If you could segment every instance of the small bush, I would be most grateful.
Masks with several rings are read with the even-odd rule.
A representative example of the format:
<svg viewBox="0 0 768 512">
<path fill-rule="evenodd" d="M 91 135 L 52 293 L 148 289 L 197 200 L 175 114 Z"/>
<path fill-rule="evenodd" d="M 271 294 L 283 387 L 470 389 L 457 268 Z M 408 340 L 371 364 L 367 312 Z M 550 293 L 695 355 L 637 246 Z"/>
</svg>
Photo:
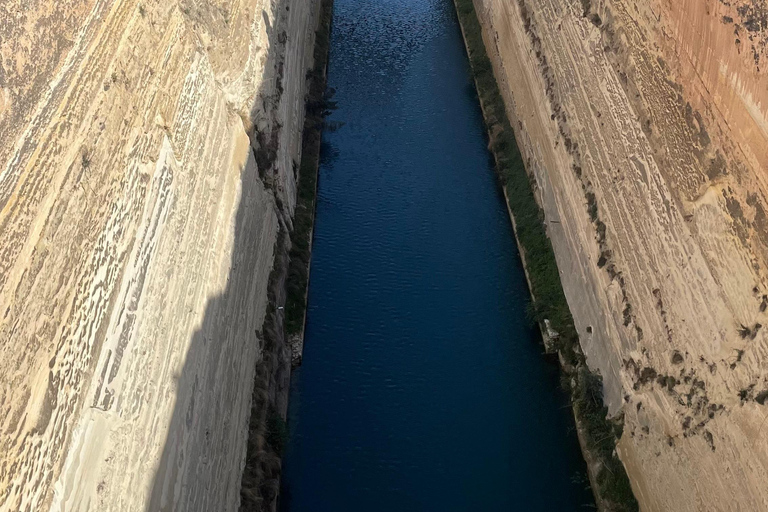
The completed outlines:
<svg viewBox="0 0 768 512">
<path fill-rule="evenodd" d="M 283 455 L 285 447 L 287 444 L 289 432 L 286 421 L 282 417 L 273 407 L 270 407 L 268 413 L 266 425 L 265 442 L 272 448 L 274 452 L 280 456 Z"/>
</svg>

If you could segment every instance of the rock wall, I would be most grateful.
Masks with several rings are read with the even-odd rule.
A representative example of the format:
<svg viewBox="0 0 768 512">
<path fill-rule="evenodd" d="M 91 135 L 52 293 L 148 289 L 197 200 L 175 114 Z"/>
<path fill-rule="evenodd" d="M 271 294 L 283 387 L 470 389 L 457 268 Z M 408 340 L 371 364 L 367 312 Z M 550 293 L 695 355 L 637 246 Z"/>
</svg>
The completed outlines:
<svg viewBox="0 0 768 512">
<path fill-rule="evenodd" d="M 0 5 L 0 511 L 82 510 L 236 510 L 238 506 L 255 369 L 262 352 L 261 328 L 267 305 L 267 288 L 278 231 L 289 226 L 294 205 L 304 109 L 305 74 L 311 62 L 319 0 L 70 0 L 58 2 L 11 0 Z"/>
<path fill-rule="evenodd" d="M 533 175 L 565 289 L 588 362 L 604 376 L 606 401 L 613 415 L 624 414 L 624 434 L 617 448 L 643 511 L 768 510 L 768 452 L 766 418 L 768 414 L 768 341 L 764 325 L 768 325 L 768 219 L 766 212 L 768 185 L 768 54 L 768 10 L 763 0 L 725 2 L 713 0 L 475 0 L 485 39 L 528 170 Z"/>
</svg>

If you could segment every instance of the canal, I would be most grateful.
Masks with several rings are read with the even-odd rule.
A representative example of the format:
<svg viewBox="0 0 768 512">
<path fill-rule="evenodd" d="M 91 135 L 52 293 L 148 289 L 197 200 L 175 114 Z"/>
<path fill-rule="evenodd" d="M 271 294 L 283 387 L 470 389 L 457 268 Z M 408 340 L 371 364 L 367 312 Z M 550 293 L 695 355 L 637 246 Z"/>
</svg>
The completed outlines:
<svg viewBox="0 0 768 512">
<path fill-rule="evenodd" d="M 543 359 L 539 336 L 526 319 L 527 287 L 504 202 L 493 173 L 483 123 L 452 0 L 335 0 L 328 76 L 338 107 L 329 118 L 335 129 L 324 132 L 303 365 L 293 373 L 289 413 L 290 440 L 285 454 L 281 508 L 284 512 L 355 512 L 576 511 L 594 507 L 565 394 L 559 389 L 557 368 Z"/>
</svg>

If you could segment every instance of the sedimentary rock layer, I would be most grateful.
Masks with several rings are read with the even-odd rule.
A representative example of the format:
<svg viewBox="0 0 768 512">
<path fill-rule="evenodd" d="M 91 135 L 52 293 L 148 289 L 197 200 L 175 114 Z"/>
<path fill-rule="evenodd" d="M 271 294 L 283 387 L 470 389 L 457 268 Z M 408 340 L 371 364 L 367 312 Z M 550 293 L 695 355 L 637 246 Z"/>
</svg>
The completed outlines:
<svg viewBox="0 0 768 512">
<path fill-rule="evenodd" d="M 590 366 L 603 374 L 610 413 L 625 415 L 625 428 L 618 449 L 643 510 L 768 510 L 768 448 L 765 417 L 768 413 L 768 342 L 763 324 L 768 324 L 768 218 L 766 212 L 768 153 L 768 5 L 762 0 L 725 2 L 713 0 L 669 2 L 660 0 L 475 0 L 485 39 L 523 153 L 535 181 L 565 289 Z"/>
<path fill-rule="evenodd" d="M 258 333 L 265 315 L 268 282 L 278 230 L 288 222 L 295 203 L 295 168 L 300 146 L 306 71 L 310 64 L 318 1 L 265 0 L 99 1 L 30 2 L 11 0 L 0 5 L 0 510 L 235 510 L 238 504 L 255 367 L 262 350 Z"/>
</svg>

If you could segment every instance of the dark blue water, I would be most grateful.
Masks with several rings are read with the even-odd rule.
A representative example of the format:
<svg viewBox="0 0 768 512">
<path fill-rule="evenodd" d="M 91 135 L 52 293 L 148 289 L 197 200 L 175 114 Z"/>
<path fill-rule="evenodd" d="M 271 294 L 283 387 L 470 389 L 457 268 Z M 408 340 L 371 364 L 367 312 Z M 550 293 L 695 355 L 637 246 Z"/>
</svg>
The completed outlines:
<svg viewBox="0 0 768 512">
<path fill-rule="evenodd" d="M 527 289 L 507 213 L 489 161 L 482 119 L 451 0 L 335 0 L 329 75 L 338 105 L 330 120 L 346 123 L 338 130 L 324 134 L 303 366 L 294 372 L 289 415 L 291 438 L 284 463 L 283 510 L 292 512 L 561 511 L 587 510 L 592 502 L 567 403 L 558 386 L 557 368 L 542 359 L 540 342 L 525 318 Z"/>
</svg>

